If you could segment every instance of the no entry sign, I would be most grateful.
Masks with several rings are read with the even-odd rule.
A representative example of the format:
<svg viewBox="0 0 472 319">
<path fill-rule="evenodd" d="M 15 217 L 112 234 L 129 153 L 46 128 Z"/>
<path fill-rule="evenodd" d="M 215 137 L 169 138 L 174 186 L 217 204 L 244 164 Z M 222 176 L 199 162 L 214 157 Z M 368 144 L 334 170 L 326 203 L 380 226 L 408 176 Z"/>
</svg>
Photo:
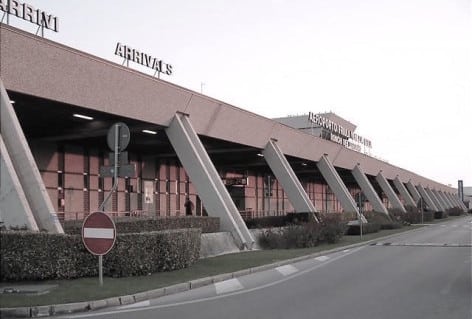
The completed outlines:
<svg viewBox="0 0 472 319">
<path fill-rule="evenodd" d="M 89 252 L 95 255 L 105 255 L 111 250 L 115 242 L 116 236 L 116 229 L 113 220 L 106 214 L 102 212 L 94 212 L 85 218 L 82 228 L 82 238 L 85 246 Z"/>
</svg>

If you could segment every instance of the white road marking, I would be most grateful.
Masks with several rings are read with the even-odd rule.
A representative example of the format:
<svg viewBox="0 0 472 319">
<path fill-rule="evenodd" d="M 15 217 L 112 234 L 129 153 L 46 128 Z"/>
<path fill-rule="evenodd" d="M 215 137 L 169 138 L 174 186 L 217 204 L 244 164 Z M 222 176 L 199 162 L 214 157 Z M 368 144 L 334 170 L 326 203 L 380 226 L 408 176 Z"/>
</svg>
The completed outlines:
<svg viewBox="0 0 472 319">
<path fill-rule="evenodd" d="M 92 238 L 109 239 L 113 239 L 114 237 L 114 229 L 112 228 L 84 228 L 84 238 Z"/>
<path fill-rule="evenodd" d="M 128 309 L 132 308 L 145 307 L 150 306 L 150 301 L 148 300 L 140 302 L 138 302 L 133 304 L 125 305 L 117 308 L 120 309 Z"/>
<path fill-rule="evenodd" d="M 220 282 L 214 284 L 216 290 L 216 294 L 218 295 L 235 291 L 240 290 L 244 288 L 241 284 L 238 279 L 234 278 L 232 279 L 231 279 Z"/>
<path fill-rule="evenodd" d="M 281 266 L 276 268 L 274 268 L 284 276 L 287 276 L 292 274 L 299 271 L 298 270 L 296 267 L 295 267 L 291 265 L 283 265 L 285 266 Z"/>
<path fill-rule="evenodd" d="M 172 304 L 156 305 L 147 307 L 146 310 L 157 309 L 162 309 L 190 304 L 200 303 L 202 302 L 216 300 L 229 296 L 238 295 L 255 291 L 268 288 L 274 286 L 292 279 L 294 277 L 285 277 L 279 280 L 273 281 L 267 284 L 248 289 L 233 292 L 227 295 L 221 296 L 220 295 L 198 299 L 179 302 L 171 303 Z M 363 249 L 364 245 L 353 250 L 348 254 L 336 256 L 332 258 L 327 262 L 322 264 L 316 264 L 312 267 L 298 272 L 295 276 L 300 276 L 325 266 L 328 264 L 350 255 Z M 102 315 L 113 315 L 119 313 L 123 314 L 128 313 L 141 311 L 141 309 L 127 309 L 125 310 L 116 310 L 106 311 L 99 313 Z M 71 315 L 66 316 L 68 319 L 73 318 L 87 318 L 96 317 L 96 313 L 83 313 L 85 314 Z M 57 317 L 60 318 L 66 318 L 64 317 Z"/>
<path fill-rule="evenodd" d="M 345 253 L 351 251 L 348 249 L 341 251 Z"/>
<path fill-rule="evenodd" d="M 330 258 L 327 256 L 318 256 L 320 257 L 316 257 L 315 260 L 323 262 L 324 261 L 328 260 Z"/>
</svg>

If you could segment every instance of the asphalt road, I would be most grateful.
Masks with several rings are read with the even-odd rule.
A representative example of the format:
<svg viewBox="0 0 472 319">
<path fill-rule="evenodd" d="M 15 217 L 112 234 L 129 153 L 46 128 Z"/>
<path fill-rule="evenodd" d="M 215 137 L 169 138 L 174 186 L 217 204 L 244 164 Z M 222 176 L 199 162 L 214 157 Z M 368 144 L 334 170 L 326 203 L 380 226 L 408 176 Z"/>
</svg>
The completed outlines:
<svg viewBox="0 0 472 319">
<path fill-rule="evenodd" d="M 306 318 L 335 319 L 369 318 L 382 319 L 416 318 L 427 319 L 472 319 L 472 217 L 466 217 L 426 227 L 373 244 L 324 256 L 229 280 L 186 292 L 128 306 L 91 313 L 76 315 L 71 318 L 161 318 L 222 318 L 226 319 L 237 318 Z"/>
</svg>

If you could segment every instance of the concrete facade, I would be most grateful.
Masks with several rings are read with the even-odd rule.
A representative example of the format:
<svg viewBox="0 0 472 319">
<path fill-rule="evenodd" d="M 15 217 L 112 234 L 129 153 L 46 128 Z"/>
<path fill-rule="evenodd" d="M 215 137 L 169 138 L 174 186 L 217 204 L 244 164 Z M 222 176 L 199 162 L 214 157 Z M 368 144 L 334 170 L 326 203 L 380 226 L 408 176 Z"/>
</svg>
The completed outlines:
<svg viewBox="0 0 472 319">
<path fill-rule="evenodd" d="M 191 120 L 191 126 L 214 167 L 214 175 L 222 180 L 222 185 L 217 185 L 218 193 L 229 193 L 222 202 L 233 211 L 238 211 L 244 218 L 284 214 L 298 210 L 330 212 L 359 212 L 353 196 L 360 192 L 357 185 L 349 184 L 351 168 L 359 162 L 365 175 L 376 176 L 380 170 L 386 182 L 398 179 L 442 191 L 455 193 L 454 189 L 388 163 L 217 100 L 111 62 L 5 25 L 0 24 L 0 52 L 1 78 L 9 98 L 16 100 L 15 107 L 44 187 L 44 196 L 50 203 L 49 212 L 59 212 L 63 218 L 82 218 L 87 213 L 95 210 L 103 200 L 105 193 L 111 189 L 111 178 L 100 176 L 98 167 L 109 164 L 107 147 L 103 145 L 109 125 L 122 120 L 131 126 L 132 140 L 129 152 L 130 162 L 138 167 L 136 176 L 119 179 L 117 191 L 107 207 L 107 211 L 167 216 L 185 215 L 185 201 L 192 201 L 192 215 L 205 215 L 211 211 L 208 196 L 202 196 L 202 182 L 191 176 L 189 165 L 166 134 L 177 114 L 183 114 Z M 264 158 L 259 157 L 270 141 L 275 141 L 286 161 L 279 161 L 293 181 L 287 184 L 281 174 L 274 174 Z M 95 119 L 90 122 L 79 122 L 71 117 L 73 113 L 91 114 Z M 141 129 L 150 127 L 158 133 L 156 137 L 145 136 Z M 184 158 L 199 156 L 199 151 L 189 150 Z M 386 208 L 387 198 L 382 193 L 378 200 Z M 294 172 L 288 170 L 287 162 Z M 296 194 L 286 195 L 295 190 Z"/>
</svg>

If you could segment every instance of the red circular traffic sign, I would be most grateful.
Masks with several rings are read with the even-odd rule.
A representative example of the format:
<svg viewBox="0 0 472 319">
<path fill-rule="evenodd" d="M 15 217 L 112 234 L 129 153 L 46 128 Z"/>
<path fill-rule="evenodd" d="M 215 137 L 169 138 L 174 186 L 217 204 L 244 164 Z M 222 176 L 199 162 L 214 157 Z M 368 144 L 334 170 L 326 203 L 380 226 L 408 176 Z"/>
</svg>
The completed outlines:
<svg viewBox="0 0 472 319">
<path fill-rule="evenodd" d="M 82 239 L 85 246 L 89 252 L 95 255 L 106 255 L 112 248 L 116 239 L 116 228 L 112 219 L 106 214 L 102 212 L 94 212 L 85 218 L 82 228 Z"/>
</svg>

